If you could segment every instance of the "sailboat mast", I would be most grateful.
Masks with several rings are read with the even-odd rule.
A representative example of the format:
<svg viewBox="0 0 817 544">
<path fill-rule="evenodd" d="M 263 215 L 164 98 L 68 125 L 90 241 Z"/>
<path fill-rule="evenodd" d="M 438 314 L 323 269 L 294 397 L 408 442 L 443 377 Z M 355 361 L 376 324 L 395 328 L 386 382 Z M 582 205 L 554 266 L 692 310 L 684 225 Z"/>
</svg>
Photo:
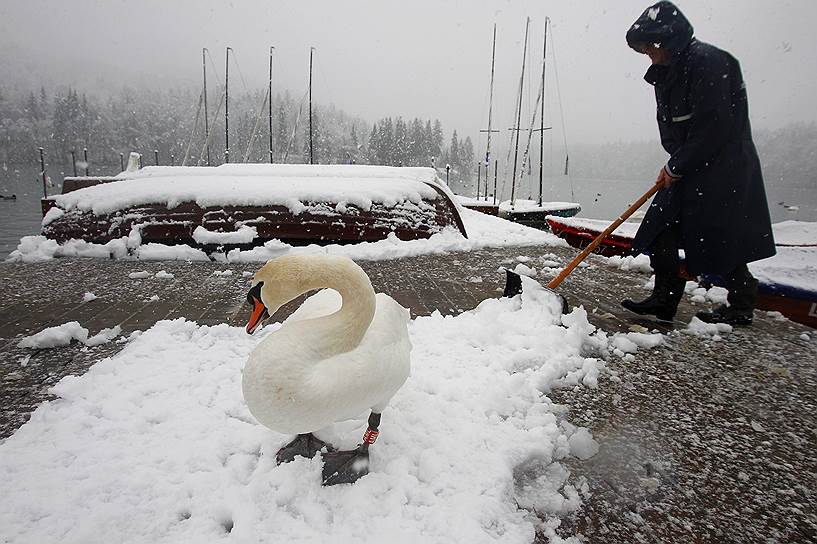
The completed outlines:
<svg viewBox="0 0 817 544">
<path fill-rule="evenodd" d="M 229 66 L 229 53 L 232 48 L 228 47 L 226 48 L 225 67 L 225 163 L 229 163 L 229 121 L 228 106 L 229 102 L 228 98 Z"/>
<path fill-rule="evenodd" d="M 516 131 L 515 146 L 513 170 L 513 175 L 511 187 L 511 206 L 513 207 L 515 199 L 515 188 L 518 156 L 519 136 L 521 128 L 522 97 L 524 88 L 524 78 L 526 62 L 526 57 L 528 41 L 528 36 L 530 19 L 529 16 L 526 20 L 526 26 L 524 42 L 522 70 L 520 81 L 518 101 Z"/>
<path fill-rule="evenodd" d="M 310 47 L 309 79 L 309 154 L 310 164 L 314 164 L 313 139 L 313 122 L 312 99 L 312 83 L 313 61 L 313 57 L 314 47 Z"/>
<path fill-rule="evenodd" d="M 207 48 L 202 48 L 202 55 L 203 79 L 203 98 L 204 106 L 205 128 L 205 145 L 207 161 L 207 166 L 211 166 L 209 142 L 209 120 L 208 116 L 207 93 L 206 63 L 205 58 L 206 58 Z"/>
<path fill-rule="evenodd" d="M 487 140 L 485 159 L 486 182 L 485 189 L 485 197 L 487 201 L 488 185 L 488 175 L 490 163 L 490 151 L 492 127 L 492 104 L 494 83 L 495 67 L 496 34 L 496 23 L 494 23 L 493 32 L 492 58 L 491 69 L 491 75 L 489 97 L 489 112 L 488 117 Z M 479 194 L 477 196 L 479 199 Z"/>
<path fill-rule="evenodd" d="M 269 86 L 268 91 L 269 95 L 268 110 L 269 136 L 269 161 L 271 165 L 273 162 L 273 127 L 272 94 L 273 70 L 273 56 L 274 48 L 271 45 L 269 55 Z"/>
<path fill-rule="evenodd" d="M 545 17 L 544 39 L 542 63 L 542 80 L 541 84 L 542 88 L 540 126 L 540 154 L 539 177 L 539 195 L 538 204 L 540 208 L 543 204 L 543 153 L 545 109 L 545 99 L 546 89 L 545 85 L 546 65 L 547 39 L 547 31 L 549 18 Z"/>
</svg>

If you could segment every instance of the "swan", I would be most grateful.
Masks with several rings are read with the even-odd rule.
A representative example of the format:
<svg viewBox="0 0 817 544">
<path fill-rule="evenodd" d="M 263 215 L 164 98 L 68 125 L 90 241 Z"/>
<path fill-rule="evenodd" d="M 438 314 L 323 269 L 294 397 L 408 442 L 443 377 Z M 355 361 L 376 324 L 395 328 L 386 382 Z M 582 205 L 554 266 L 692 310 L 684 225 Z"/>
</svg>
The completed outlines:
<svg viewBox="0 0 817 544">
<path fill-rule="evenodd" d="M 247 300 L 253 309 L 245 331 L 251 334 L 284 304 L 309 291 L 323 289 L 310 297 L 275 331 L 269 334 L 250 354 L 243 371 L 242 384 L 243 395 L 250 412 L 260 423 L 277 432 L 298 435 L 277 453 L 278 463 L 289 462 L 298 455 L 311 458 L 325 447 L 323 475 L 323 485 L 353 482 L 368 472 L 368 448 L 377 439 L 382 411 L 409 376 L 411 344 L 408 335 L 409 312 L 389 296 L 374 292 L 369 278 L 361 268 L 347 257 L 324 255 L 297 255 L 280 257 L 270 261 L 254 274 Z M 352 451 L 338 451 L 311 434 L 336 422 L 357 417 L 367 410 L 371 411 L 362 444 Z"/>
</svg>

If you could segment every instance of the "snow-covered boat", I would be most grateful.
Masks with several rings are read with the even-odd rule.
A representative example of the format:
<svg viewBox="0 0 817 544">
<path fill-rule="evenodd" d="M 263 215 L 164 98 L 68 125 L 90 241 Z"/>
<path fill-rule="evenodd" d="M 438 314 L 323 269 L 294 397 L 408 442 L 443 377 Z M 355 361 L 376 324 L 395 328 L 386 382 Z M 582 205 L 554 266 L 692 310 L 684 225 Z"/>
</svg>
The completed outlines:
<svg viewBox="0 0 817 544">
<path fill-rule="evenodd" d="M 794 321 L 817 328 L 817 223 L 790 220 L 772 225 L 777 251 L 776 256 L 748 265 L 760 282 L 757 307 L 769 311 L 777 311 Z M 552 217 L 546 219 L 553 233 L 563 238 L 571 245 L 578 248 L 584 248 L 610 225 L 609 221 L 592 219 Z M 606 256 L 624 256 L 629 254 L 633 239 L 639 227 L 639 222 L 625 222 L 600 244 L 597 252 Z M 719 278 L 707 278 L 714 283 L 719 283 Z"/>
<path fill-rule="evenodd" d="M 498 213 L 500 217 L 535 228 L 547 230 L 549 227 L 547 216 L 572 217 L 578 214 L 581 210 L 581 204 L 570 202 L 544 202 L 540 205 L 536 200 L 516 199 L 513 203 L 510 201 L 503 201 L 499 206 Z"/>
<path fill-rule="evenodd" d="M 105 178 L 85 178 L 67 179 L 62 194 L 43 199 L 43 235 L 60 243 L 74 238 L 101 244 L 122 237 L 139 237 L 143 243 L 184 244 L 202 247 L 252 247 L 276 239 L 292 244 L 325 244 L 383 240 L 391 235 L 403 240 L 427 238 L 447 227 L 454 227 L 467 237 L 454 196 L 431 168 L 406 168 L 349 165 L 225 164 L 217 167 L 148 167 Z"/>
<path fill-rule="evenodd" d="M 458 195 L 455 196 L 460 205 L 466 208 L 497 217 L 499 206 L 493 197 L 488 198 L 484 197 L 477 198 Z"/>
</svg>

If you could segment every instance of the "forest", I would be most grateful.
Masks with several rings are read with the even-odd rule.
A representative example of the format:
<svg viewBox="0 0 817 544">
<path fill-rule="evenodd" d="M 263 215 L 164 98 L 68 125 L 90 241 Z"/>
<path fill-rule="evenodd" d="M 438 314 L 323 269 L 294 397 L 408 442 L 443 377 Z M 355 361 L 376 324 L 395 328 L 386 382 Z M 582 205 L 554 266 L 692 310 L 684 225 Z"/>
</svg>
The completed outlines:
<svg viewBox="0 0 817 544">
<path fill-rule="evenodd" d="M 131 151 L 143 153 L 143 164 L 158 164 L 217 165 L 226 162 L 223 99 L 216 90 L 209 93 L 207 124 L 203 112 L 201 91 L 191 89 L 137 90 L 126 86 L 108 97 L 91 96 L 68 87 L 22 90 L 0 88 L 0 163 L 8 165 L 33 165 L 39 160 L 38 147 L 44 148 L 47 165 L 72 174 L 72 151 L 79 166 L 78 174 L 84 174 L 84 149 L 87 153 L 89 174 L 110 174 L 120 166 L 120 154 L 126 158 Z M 439 120 L 390 116 L 373 122 L 330 105 L 314 105 L 312 152 L 315 163 L 345 163 L 416 166 L 436 166 L 443 175 L 449 164 L 451 181 L 472 188 L 480 155 L 470 136 L 460 137 L 455 129 L 447 136 Z M 269 109 L 263 92 L 229 95 L 229 162 L 310 162 L 309 123 L 306 96 L 295 97 L 288 90 L 272 97 L 272 142 L 269 136 Z M 754 130 L 755 138 L 767 183 L 817 188 L 817 123 L 794 124 L 775 130 Z M 666 161 L 666 155 L 656 141 L 620 142 L 601 144 L 575 144 L 570 149 L 570 173 L 578 178 L 629 179 L 653 177 L 658 167 Z M 209 145 L 205 146 L 205 125 L 210 132 Z"/>
<path fill-rule="evenodd" d="M 110 173 L 132 150 L 143 154 L 143 164 L 154 164 L 157 156 L 160 164 L 217 165 L 226 161 L 223 96 L 208 96 L 210 106 L 205 124 L 201 93 L 193 90 L 139 91 L 124 86 L 117 95 L 101 98 L 93 97 L 71 88 L 62 88 L 52 93 L 42 87 L 38 90 L 14 93 L 0 89 L 0 162 L 7 164 L 31 164 L 38 160 L 38 148 L 43 147 L 49 164 L 71 171 L 72 157 L 81 164 L 79 174 L 84 173 L 84 152 L 87 148 L 89 173 Z M 314 162 L 328 164 L 347 163 L 416 166 L 451 166 L 452 179 L 468 179 L 472 173 L 475 151 L 470 137 L 459 138 L 455 129 L 447 138 L 439 120 L 414 118 L 388 117 L 371 124 L 360 117 L 348 114 L 332 105 L 316 105 L 312 108 L 312 158 Z M 263 92 L 229 95 L 229 162 L 275 162 L 294 163 L 309 162 L 310 149 L 308 107 L 305 97 L 296 99 L 288 92 L 278 93 L 272 100 L 272 139 L 269 135 L 270 111 Z M 94 172 L 95 167 L 105 172 Z"/>
</svg>

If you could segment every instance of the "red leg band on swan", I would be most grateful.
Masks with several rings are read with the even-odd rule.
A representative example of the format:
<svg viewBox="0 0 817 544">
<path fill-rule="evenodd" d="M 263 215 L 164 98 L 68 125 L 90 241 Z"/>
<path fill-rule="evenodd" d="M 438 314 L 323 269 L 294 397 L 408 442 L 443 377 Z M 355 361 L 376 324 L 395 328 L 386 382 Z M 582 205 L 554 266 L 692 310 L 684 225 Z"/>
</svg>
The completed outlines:
<svg viewBox="0 0 817 544">
<path fill-rule="evenodd" d="M 363 440 L 365 443 L 370 445 L 374 443 L 379 435 L 379 431 L 369 428 L 364 434 Z"/>
</svg>

